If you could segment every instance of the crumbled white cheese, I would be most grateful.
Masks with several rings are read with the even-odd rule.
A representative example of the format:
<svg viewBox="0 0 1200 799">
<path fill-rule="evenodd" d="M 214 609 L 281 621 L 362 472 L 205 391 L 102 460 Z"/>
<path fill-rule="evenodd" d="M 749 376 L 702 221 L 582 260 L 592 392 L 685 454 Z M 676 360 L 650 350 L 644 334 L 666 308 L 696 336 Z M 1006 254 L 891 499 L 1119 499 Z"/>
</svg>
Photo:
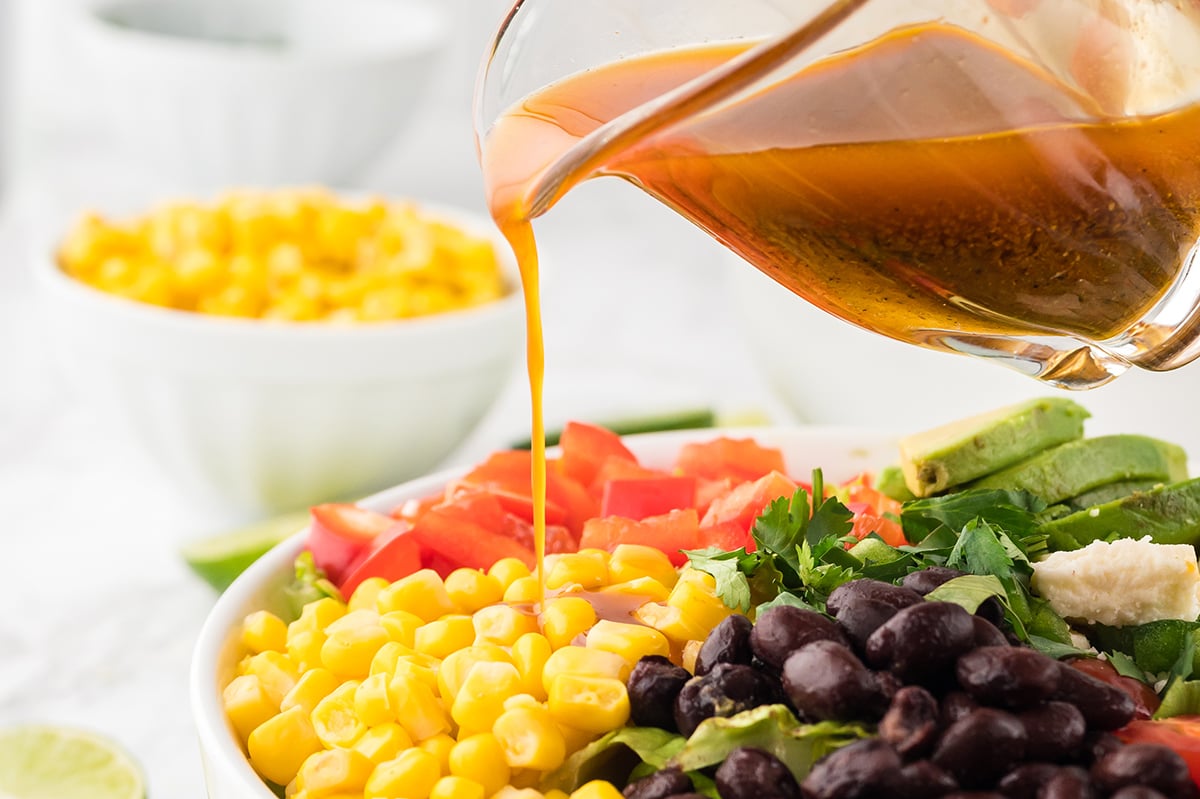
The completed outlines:
<svg viewBox="0 0 1200 799">
<path fill-rule="evenodd" d="M 1111 542 L 1096 541 L 1079 550 L 1053 553 L 1033 566 L 1032 587 L 1064 618 L 1116 626 L 1130 626 L 1163 619 L 1195 620 L 1200 614 L 1200 574 L 1194 549 L 1189 545 L 1157 545 L 1147 537 L 1140 540 L 1121 539 Z"/>
</svg>

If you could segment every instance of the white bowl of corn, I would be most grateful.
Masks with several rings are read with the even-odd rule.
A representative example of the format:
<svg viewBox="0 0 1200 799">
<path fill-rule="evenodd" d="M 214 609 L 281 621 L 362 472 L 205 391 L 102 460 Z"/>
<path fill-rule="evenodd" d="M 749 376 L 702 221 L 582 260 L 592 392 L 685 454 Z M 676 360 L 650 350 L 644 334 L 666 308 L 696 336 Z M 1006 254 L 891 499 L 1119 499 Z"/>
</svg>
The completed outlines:
<svg viewBox="0 0 1200 799">
<path fill-rule="evenodd" d="M 528 612 L 493 598 L 531 573 L 522 562 L 506 557 L 485 572 L 461 568 L 444 579 L 427 569 L 390 584 L 378 579 L 366 581 L 344 602 L 327 598 L 309 602 L 296 620 L 284 592 L 305 542 L 304 530 L 260 558 L 221 595 L 202 629 L 193 657 L 189 690 L 211 799 L 272 799 L 275 795 L 260 773 L 287 787 L 291 797 L 415 797 L 419 799 L 620 799 L 617 788 L 590 783 L 569 794 L 543 783 L 564 759 L 625 720 L 606 713 L 604 696 L 564 696 L 573 725 L 542 729 L 544 712 L 561 719 L 550 693 L 509 696 L 499 717 L 472 730 L 457 703 L 465 692 L 488 720 L 495 715 L 488 692 L 453 684 L 482 660 L 511 661 L 526 681 L 544 685 L 558 674 L 584 675 L 594 668 L 624 681 L 641 645 L 633 624 L 609 624 L 629 637 L 624 642 L 609 638 L 603 647 L 577 646 L 570 632 L 555 637 L 545 616 L 541 632 L 527 632 L 505 623 L 505 609 L 531 622 Z M 730 435 L 781 448 L 791 473 L 802 474 L 819 467 L 834 482 L 885 466 L 894 458 L 895 440 L 881 433 L 845 428 L 734 430 L 707 429 L 638 435 L 623 439 L 642 465 L 668 467 L 683 444 Z M 642 594 L 648 580 L 680 615 L 667 638 L 686 651 L 678 634 L 711 627 L 713 606 L 728 615 L 709 576 L 687 569 L 677 572 L 659 549 L 626 545 L 609 554 L 594 550 L 548 557 L 548 573 L 570 569 L 572 557 L 588 561 L 589 575 L 597 555 L 605 558 L 605 583 L 588 582 L 594 592 L 610 586 L 630 600 Z M 456 471 L 431 475 L 372 496 L 358 504 L 380 513 L 436 493 L 462 474 Z M 446 645 L 451 628 L 469 618 L 477 640 L 468 646 Z M 371 694 L 387 683 L 387 712 L 377 713 Z M 370 671 L 364 680 L 332 672 L 351 669 L 346 657 L 358 659 L 357 672 Z M 580 602 L 568 585 L 554 601 Z M 588 719 L 578 717 L 589 703 L 597 705 Z M 530 723 L 505 723 L 509 713 Z M 625 667 L 613 673 L 615 654 Z"/>
<path fill-rule="evenodd" d="M 513 371 L 522 343 L 522 309 L 515 266 L 506 245 L 487 218 L 469 212 L 377 199 L 346 199 L 320 189 L 233 192 L 211 201 L 169 203 L 129 218 L 84 217 L 37 264 L 50 330 L 66 374 L 112 419 L 124 425 L 171 480 L 191 497 L 234 516 L 249 518 L 340 497 L 355 497 L 428 471 L 460 443 L 486 412 Z"/>
</svg>

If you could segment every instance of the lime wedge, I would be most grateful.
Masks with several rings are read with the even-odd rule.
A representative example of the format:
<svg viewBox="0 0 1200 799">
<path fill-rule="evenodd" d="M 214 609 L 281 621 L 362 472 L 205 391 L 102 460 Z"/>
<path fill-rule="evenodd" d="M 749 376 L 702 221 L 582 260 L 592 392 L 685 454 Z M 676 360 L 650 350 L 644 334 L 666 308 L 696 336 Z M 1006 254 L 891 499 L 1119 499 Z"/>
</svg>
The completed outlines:
<svg viewBox="0 0 1200 799">
<path fill-rule="evenodd" d="M 271 518 L 227 533 L 199 539 L 185 545 L 180 553 L 194 572 L 219 591 L 224 589 L 251 564 L 274 546 L 292 535 L 309 523 L 309 513 L 304 511 Z"/>
<path fill-rule="evenodd" d="M 114 742 L 93 733 L 80 730 L 47 726 L 25 726 L 0 730 L 0 796 L 13 799 L 145 799 L 144 780 L 139 766 Z"/>
</svg>

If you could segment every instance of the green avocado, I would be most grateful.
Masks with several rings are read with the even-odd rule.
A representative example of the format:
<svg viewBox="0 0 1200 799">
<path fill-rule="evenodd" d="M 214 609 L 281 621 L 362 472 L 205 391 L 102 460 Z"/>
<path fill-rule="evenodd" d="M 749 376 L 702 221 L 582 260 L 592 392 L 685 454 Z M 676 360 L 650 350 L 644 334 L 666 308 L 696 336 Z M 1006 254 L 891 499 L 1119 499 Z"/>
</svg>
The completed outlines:
<svg viewBox="0 0 1200 799">
<path fill-rule="evenodd" d="M 1148 491 L 1160 485 L 1164 484 L 1164 480 L 1147 479 L 1119 481 L 1103 485 L 1070 498 L 1066 501 L 1065 506 L 1070 507 L 1072 511 L 1085 509 L 1096 505 L 1100 505 L 1129 496 L 1135 493 Z"/>
<path fill-rule="evenodd" d="M 1165 483 L 1173 483 L 1188 478 L 1186 456 L 1182 447 L 1149 437 L 1137 435 L 1112 435 L 1067 442 L 1043 451 L 1014 465 L 987 475 L 969 484 L 967 488 L 1020 489 L 1035 494 L 1050 505 L 1118 481 L 1149 480 Z M 1122 495 L 1108 497 L 1114 499 Z"/>
<path fill-rule="evenodd" d="M 1121 538 L 1140 538 L 1148 536 L 1157 544 L 1200 544 L 1200 477 L 1155 488 L 1046 522 L 1039 526 L 1039 532 L 1047 535 L 1049 550 L 1071 550 L 1081 548 L 1094 541 Z"/>
<path fill-rule="evenodd" d="M 890 465 L 883 468 L 877 476 L 876 488 L 883 494 L 896 501 L 905 502 L 916 498 L 907 487 L 902 469 L 897 465 Z"/>
<path fill-rule="evenodd" d="M 1074 401 L 1063 398 L 1041 398 L 1012 405 L 900 439 L 900 464 L 908 488 L 916 497 L 929 497 L 1008 467 L 1050 447 L 1083 437 L 1083 422 L 1090 414 Z"/>
</svg>

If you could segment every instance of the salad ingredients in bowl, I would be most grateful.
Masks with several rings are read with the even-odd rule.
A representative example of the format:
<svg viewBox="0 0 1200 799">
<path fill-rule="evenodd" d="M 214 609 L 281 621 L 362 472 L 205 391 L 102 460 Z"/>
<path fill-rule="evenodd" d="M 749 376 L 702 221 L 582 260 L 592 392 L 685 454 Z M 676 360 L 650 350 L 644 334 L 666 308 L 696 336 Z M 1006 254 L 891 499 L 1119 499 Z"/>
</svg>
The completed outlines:
<svg viewBox="0 0 1200 799">
<path fill-rule="evenodd" d="M 568 424 L 550 468 L 548 557 L 540 584 L 528 540 L 528 460 L 504 451 L 465 473 L 434 476 L 355 505 L 320 505 L 308 530 L 256 563 L 220 600 L 198 646 L 193 688 L 215 796 L 287 796 L 555 797 L 652 799 L 696 793 L 712 797 L 944 796 L 960 790 L 1035 797 L 1041 785 L 1111 796 L 1195 796 L 1189 748 L 1162 741 L 1184 738 L 1199 701 L 1194 681 L 1197 569 L 1174 548 L 1200 541 L 1196 517 L 1170 513 L 1197 489 L 1172 444 L 1133 437 L 1096 444 L 1082 434 L 1086 411 L 1068 400 L 1036 400 L 904 439 L 843 431 L 690 432 L 623 439 L 590 425 Z M 1117 618 L 1080 612 L 1078 602 L 1112 564 L 1106 548 L 1138 547 L 1128 570 L 1138 612 Z M 1042 567 L 1074 556 L 1077 591 L 1067 569 Z M 1100 519 L 1111 531 L 1101 535 L 1086 520 Z M 1121 603 L 1101 593 L 1096 605 Z"/>
</svg>

